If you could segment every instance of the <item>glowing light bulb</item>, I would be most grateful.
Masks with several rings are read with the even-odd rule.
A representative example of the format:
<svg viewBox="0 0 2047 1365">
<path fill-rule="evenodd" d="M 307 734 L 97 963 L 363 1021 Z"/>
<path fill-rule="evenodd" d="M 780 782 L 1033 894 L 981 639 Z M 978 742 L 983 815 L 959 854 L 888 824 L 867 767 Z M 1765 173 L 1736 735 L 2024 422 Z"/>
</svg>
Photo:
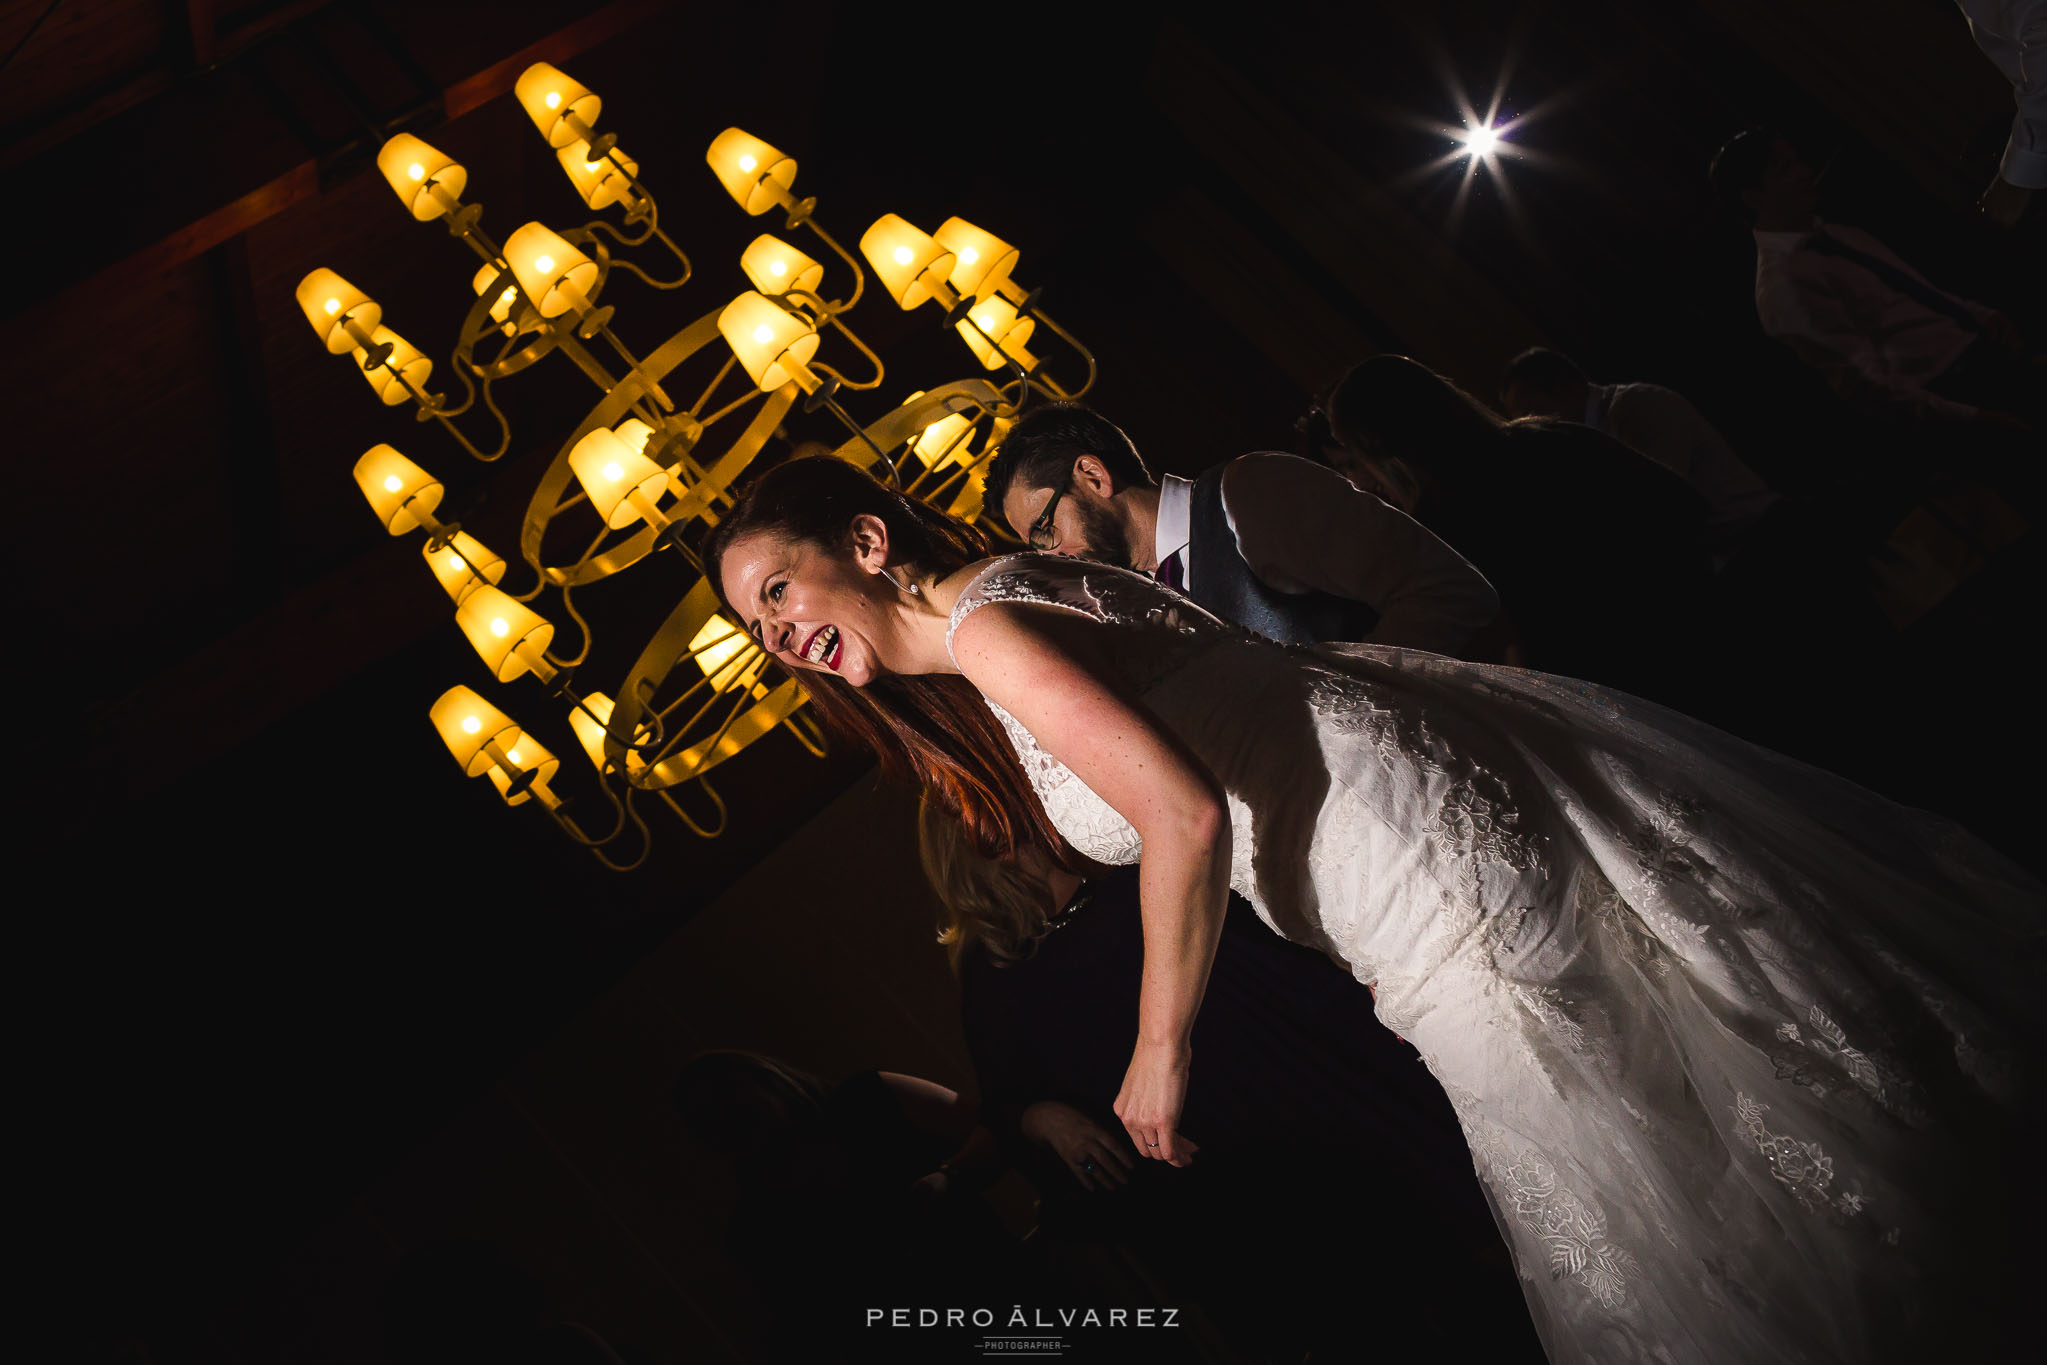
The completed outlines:
<svg viewBox="0 0 2047 1365">
<path fill-rule="evenodd" d="M 519 752 L 515 747 L 507 751 L 507 757 L 512 763 L 516 765 L 522 762 Z"/>
<path fill-rule="evenodd" d="M 979 316 L 976 320 L 979 327 L 986 331 L 992 332 L 997 325 L 997 318 L 991 313 Z"/>
<path fill-rule="evenodd" d="M 622 479 L 624 472 L 622 466 L 615 462 L 610 462 L 604 466 L 602 472 L 607 479 L 614 481 Z"/>
<path fill-rule="evenodd" d="M 535 269 L 541 272 L 551 271 L 554 263 L 551 256 L 543 255 L 537 258 L 535 262 Z"/>
<path fill-rule="evenodd" d="M 766 345 L 773 340 L 774 332 L 771 326 L 764 324 L 754 329 L 753 338 L 757 344 Z"/>
<path fill-rule="evenodd" d="M 509 304 L 515 300 L 517 291 L 515 286 L 513 287 L 507 287 L 500 296 L 500 301 L 504 303 Z"/>
<path fill-rule="evenodd" d="M 408 169 L 408 173 L 411 179 L 418 181 L 423 179 L 425 173 L 423 165 L 419 163 L 412 163 Z"/>
<path fill-rule="evenodd" d="M 327 314 L 332 316 L 338 313 L 340 309 L 340 301 L 336 298 L 329 298 L 325 303 L 324 307 Z"/>
<path fill-rule="evenodd" d="M 547 108 L 554 109 L 559 107 L 561 99 L 559 92 L 551 91 L 546 96 L 544 102 Z"/>
<path fill-rule="evenodd" d="M 403 485 L 401 479 L 394 475 L 390 475 L 384 481 L 384 487 L 386 491 L 394 493 L 401 491 Z"/>
<path fill-rule="evenodd" d="M 974 248 L 969 246 L 962 249 L 959 255 L 960 263 L 969 267 L 978 261 L 978 251 Z"/>
<path fill-rule="evenodd" d="M 772 274 L 779 277 L 785 275 L 787 267 L 785 262 L 780 260 L 776 260 L 770 263 L 769 269 Z"/>
<path fill-rule="evenodd" d="M 461 572 L 464 567 L 465 562 L 460 555 L 451 553 L 446 563 L 449 573 Z"/>
<path fill-rule="evenodd" d="M 460 726 L 465 733 L 474 734 L 480 730 L 481 723 L 478 717 L 472 715 L 464 718 Z"/>
<path fill-rule="evenodd" d="M 739 168 L 744 172 L 752 172 L 758 164 L 756 158 L 750 154 L 740 156 L 738 162 Z"/>
<path fill-rule="evenodd" d="M 914 258 L 914 254 L 908 246 L 898 246 L 893 253 L 893 258 L 897 264 L 906 266 L 911 263 Z"/>
<path fill-rule="evenodd" d="M 508 623 L 502 616 L 492 619 L 491 626 L 493 634 L 499 637 L 507 636 L 509 629 Z"/>
</svg>

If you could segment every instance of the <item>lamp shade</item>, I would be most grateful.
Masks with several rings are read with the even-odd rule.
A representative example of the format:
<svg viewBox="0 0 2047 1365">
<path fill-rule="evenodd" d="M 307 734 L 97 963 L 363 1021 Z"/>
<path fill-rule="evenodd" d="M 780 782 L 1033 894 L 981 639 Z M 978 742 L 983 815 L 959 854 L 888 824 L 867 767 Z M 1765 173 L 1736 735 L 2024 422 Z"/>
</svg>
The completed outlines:
<svg viewBox="0 0 2047 1365">
<path fill-rule="evenodd" d="M 615 707 L 613 699 L 604 692 L 593 692 L 584 697 L 582 707 L 570 709 L 569 721 L 586 755 L 600 772 L 608 770 L 604 749 L 606 736 L 605 727 L 611 723 Z M 629 773 L 638 771 L 646 766 L 643 759 L 629 751 L 626 756 L 626 767 Z M 644 740 L 649 732 L 642 725 L 635 737 L 635 743 Z"/>
<path fill-rule="evenodd" d="M 643 512 L 630 495 L 640 493 L 640 500 L 652 504 L 667 487 L 667 474 L 612 430 L 600 427 L 584 435 L 569 452 L 569 466 L 591 500 L 592 506 L 610 529 L 622 529 L 643 518 Z"/>
<path fill-rule="evenodd" d="M 806 365 L 819 346 L 819 339 L 812 324 L 757 292 L 750 291 L 735 298 L 719 316 L 719 329 L 756 385 L 766 392 L 773 392 L 797 377 L 796 367 Z"/>
<path fill-rule="evenodd" d="M 443 485 L 388 444 L 380 443 L 368 449 L 355 465 L 354 474 L 358 484 L 378 518 L 392 535 L 402 535 L 423 524 L 418 514 L 429 514 L 438 506 L 444 491 Z"/>
<path fill-rule="evenodd" d="M 869 227 L 860 242 L 861 251 L 874 267 L 884 287 L 903 309 L 914 308 L 932 295 L 931 281 L 945 282 L 955 259 L 938 241 L 895 214 L 886 214 Z"/>
<path fill-rule="evenodd" d="M 653 428 L 639 418 L 627 418 L 614 425 L 612 432 L 632 450 L 644 455 L 655 434 Z"/>
<path fill-rule="evenodd" d="M 553 147 L 560 148 L 584 135 L 567 121 L 571 114 L 587 128 L 594 127 L 601 111 L 601 99 L 558 69 L 546 63 L 535 63 L 527 68 L 515 83 L 514 94 L 537 128 Z"/>
<path fill-rule="evenodd" d="M 629 196 L 631 185 L 630 177 L 637 177 L 639 167 L 636 161 L 617 149 L 607 158 L 589 159 L 590 146 L 586 140 L 579 138 L 558 150 L 558 160 L 582 199 L 592 210 L 601 210 Z"/>
<path fill-rule="evenodd" d="M 714 614 L 690 641 L 689 650 L 696 664 L 718 693 L 752 686 L 766 669 L 768 656 L 756 646 L 750 636 L 723 616 Z"/>
<path fill-rule="evenodd" d="M 518 726 L 469 687 L 458 684 L 441 695 L 430 708 L 430 720 L 467 777 L 478 776 L 494 763 L 484 747 L 494 740 L 501 748 L 517 745 L 524 736 Z"/>
<path fill-rule="evenodd" d="M 503 277 L 504 281 L 490 305 L 489 316 L 509 333 L 514 329 L 510 319 L 511 311 L 518 301 L 518 291 L 514 282 L 515 276 L 506 276 L 508 267 L 499 263 L 485 263 L 472 278 L 472 290 L 480 297 L 491 288 L 493 282 Z"/>
<path fill-rule="evenodd" d="M 389 328 L 379 324 L 371 334 L 373 344 L 390 343 L 392 350 L 385 363 L 372 368 L 366 366 L 367 352 L 359 347 L 353 354 L 359 368 L 386 405 L 401 404 L 413 396 L 407 385 L 414 391 L 422 392 L 433 367 L 431 360 Z"/>
<path fill-rule="evenodd" d="M 788 196 L 797 170 L 797 162 L 769 144 L 736 127 L 729 127 L 716 137 L 707 151 L 707 162 L 727 191 L 749 215 L 760 215 Z"/>
<path fill-rule="evenodd" d="M 743 271 L 759 293 L 772 297 L 781 295 L 792 289 L 815 293 L 823 277 L 824 266 L 774 235 L 764 234 L 755 239 L 743 252 L 740 263 Z"/>
<path fill-rule="evenodd" d="M 480 586 L 499 583 L 507 569 L 506 561 L 465 532 L 457 531 L 448 543 L 437 547 L 430 541 L 423 549 L 424 556 L 437 581 L 457 605 Z"/>
<path fill-rule="evenodd" d="M 317 268 L 303 278 L 296 290 L 296 298 L 308 321 L 331 353 L 344 354 L 360 345 L 343 324 L 350 321 L 367 334 L 381 321 L 381 306 L 329 268 Z"/>
<path fill-rule="evenodd" d="M 586 300 L 599 275 L 597 264 L 539 222 L 529 222 L 515 231 L 505 245 L 505 255 L 523 292 L 533 301 L 542 317 L 553 319 Z"/>
<path fill-rule="evenodd" d="M 522 735 L 515 743 L 508 746 L 500 740 L 499 747 L 520 771 L 537 771 L 531 784 L 516 793 L 510 792 L 514 776 L 495 763 L 486 770 L 486 774 L 507 804 L 515 806 L 531 799 L 535 788 L 546 787 L 560 766 L 559 759 L 530 735 Z"/>
<path fill-rule="evenodd" d="M 426 221 L 445 215 L 466 186 L 467 169 L 423 140 L 409 133 L 399 133 L 388 139 L 378 153 L 377 166 L 394 191 L 416 219 Z M 445 193 L 446 198 L 437 197 L 431 190 L 436 187 Z"/>
<path fill-rule="evenodd" d="M 532 667 L 523 654 L 540 655 L 551 641 L 554 631 L 553 625 L 495 586 L 481 586 L 464 596 L 457 608 L 456 621 L 473 647 L 499 681 L 509 681 Z"/>
<path fill-rule="evenodd" d="M 956 257 L 948 279 L 951 286 L 963 296 L 984 297 L 994 293 L 1007 279 L 1020 258 L 1017 249 L 982 229 L 956 216 L 943 223 L 934 235 L 936 241 Z"/>
<path fill-rule="evenodd" d="M 1035 329 L 1035 319 L 1018 317 L 1017 310 L 1007 299 L 992 295 L 975 303 L 966 317 L 957 324 L 957 329 L 970 349 L 986 368 L 995 369 L 1013 360 L 1028 370 L 1037 362 L 1025 345 Z"/>
<path fill-rule="evenodd" d="M 973 421 L 962 413 L 951 413 L 928 424 L 912 444 L 912 452 L 925 467 L 945 467 L 966 462 L 970 457 L 971 442 L 964 438 Z M 907 402 L 913 402 L 924 394 L 920 391 L 912 394 Z"/>
</svg>

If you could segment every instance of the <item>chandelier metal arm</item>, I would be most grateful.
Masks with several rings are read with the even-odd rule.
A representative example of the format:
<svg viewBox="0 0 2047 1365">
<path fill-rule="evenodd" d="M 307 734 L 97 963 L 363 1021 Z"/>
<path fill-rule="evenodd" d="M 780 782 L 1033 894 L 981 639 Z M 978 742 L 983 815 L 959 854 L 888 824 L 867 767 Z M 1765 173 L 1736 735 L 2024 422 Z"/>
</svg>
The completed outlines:
<svg viewBox="0 0 2047 1365">
<path fill-rule="evenodd" d="M 443 418 L 450 419 L 463 415 L 473 407 L 477 398 L 477 387 L 469 372 L 469 367 L 461 364 L 459 356 L 451 358 L 451 367 L 465 390 L 465 396 L 460 403 L 449 406 L 443 397 L 434 411 Z"/>
<path fill-rule="evenodd" d="M 1069 392 L 1052 384 L 1048 376 L 1042 376 L 1042 365 L 1032 372 L 1040 387 L 1050 386 L 1054 397 L 1064 401 L 1076 401 L 1092 389 L 1097 376 L 1097 361 L 1090 351 L 1046 313 L 1035 307 L 1034 297 L 1027 301 L 1025 311 L 1061 339 L 1082 358 L 1087 368 L 1087 377 L 1079 387 Z"/>
<path fill-rule="evenodd" d="M 644 863 L 652 848 L 651 831 L 630 805 L 630 792 L 626 801 L 621 801 L 608 784 L 600 781 L 600 787 L 617 812 L 614 829 L 600 839 L 589 836 L 557 805 L 549 808 L 548 814 L 569 837 L 586 848 L 611 871 L 632 872 Z M 628 822 L 637 828 L 642 836 L 639 855 L 629 862 L 621 863 L 606 855 L 602 849 L 622 835 Z"/>
<path fill-rule="evenodd" d="M 822 726 L 807 712 L 799 711 L 786 718 L 782 723 L 804 748 L 818 758 L 828 757 L 828 741 Z"/>
<path fill-rule="evenodd" d="M 573 604 L 572 585 L 564 584 L 561 593 L 563 610 L 573 619 L 582 634 L 582 646 L 572 658 L 557 660 L 558 665 L 566 669 L 577 667 L 588 657 L 592 644 L 592 634 L 588 622 Z M 579 699 L 576 704 L 582 709 L 582 704 Z"/>
<path fill-rule="evenodd" d="M 698 417 L 703 407 L 738 364 L 737 355 L 728 353 L 722 365 L 688 412 L 692 418 L 698 418 L 703 426 L 709 426 L 716 418 L 732 411 L 737 405 L 729 405 L 707 420 Z M 749 385 L 749 398 L 759 391 Z"/>
<path fill-rule="evenodd" d="M 477 447 L 450 419 L 452 415 L 465 411 L 474 403 L 476 390 L 468 381 L 458 357 L 453 367 L 469 392 L 463 404 L 455 409 L 447 409 L 444 396 L 424 392 L 386 358 L 382 365 L 411 397 L 417 407 L 416 416 L 417 421 L 436 420 L 473 457 L 483 462 L 492 462 L 504 455 L 510 446 L 510 427 L 494 403 L 490 406 L 499 421 L 503 435 L 498 448 L 487 454 Z"/>
<path fill-rule="evenodd" d="M 841 378 L 842 387 L 858 391 L 870 390 L 879 387 L 885 376 L 883 363 L 873 350 L 858 338 L 833 312 L 821 311 L 821 316 L 822 320 L 840 332 L 874 367 L 873 379 L 857 382 Z M 823 301 L 806 292 L 791 290 L 791 295 L 799 295 L 815 304 L 822 310 L 827 308 Z"/>
<path fill-rule="evenodd" d="M 651 237 L 659 240 L 682 264 L 683 272 L 678 278 L 669 281 L 657 280 L 636 264 L 620 256 L 613 255 L 609 261 L 612 267 L 629 271 L 656 289 L 671 290 L 681 287 L 692 278 L 693 268 L 687 255 L 663 232 L 650 221 L 647 231 L 637 236 L 628 236 L 605 221 L 593 220 L 586 226 L 589 230 L 600 231 L 610 236 L 622 246 L 631 247 L 641 245 Z"/>
<path fill-rule="evenodd" d="M 718 837 L 724 832 L 728 821 L 728 811 L 724 800 L 704 777 L 696 780 L 692 785 L 698 787 L 710 798 L 716 809 L 716 823 L 709 829 L 704 828 L 677 802 L 669 789 L 660 789 L 657 794 L 691 832 L 706 840 Z"/>
<path fill-rule="evenodd" d="M 739 396 L 707 417 L 701 419 L 701 425 L 707 428 L 716 422 L 764 396 L 757 387 L 749 385 L 749 390 Z"/>
<path fill-rule="evenodd" d="M 600 333 L 627 364 L 630 378 L 639 384 L 642 392 L 658 403 L 665 412 L 674 413 L 678 407 L 657 382 L 647 374 L 640 359 L 628 349 L 607 324 L 599 324 L 595 330 Z M 617 384 L 612 384 L 605 386 L 608 394 Z"/>
<path fill-rule="evenodd" d="M 824 303 L 825 310 L 832 315 L 847 311 L 857 304 L 864 291 L 866 275 L 860 260 L 846 249 L 819 225 L 811 215 L 815 200 L 805 200 L 791 212 L 787 226 L 792 229 L 800 225 L 806 227 L 821 240 L 851 268 L 855 282 L 852 294 L 845 301 Z"/>
<path fill-rule="evenodd" d="M 904 485 L 897 465 L 860 424 L 854 421 L 833 398 L 833 392 L 844 383 L 843 378 L 837 371 L 826 365 L 813 362 L 810 368 L 826 376 L 827 381 L 806 399 L 803 405 L 806 411 L 827 410 L 853 433 L 872 452 L 877 463 L 888 470 L 890 485 L 898 492 L 903 491 Z"/>
</svg>

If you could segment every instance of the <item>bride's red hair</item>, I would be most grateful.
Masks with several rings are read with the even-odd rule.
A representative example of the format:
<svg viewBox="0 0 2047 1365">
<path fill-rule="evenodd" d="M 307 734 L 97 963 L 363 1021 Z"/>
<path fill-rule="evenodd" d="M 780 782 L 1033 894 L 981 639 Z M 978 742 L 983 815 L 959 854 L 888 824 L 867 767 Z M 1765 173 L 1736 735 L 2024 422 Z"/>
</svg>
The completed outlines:
<svg viewBox="0 0 2047 1365">
<path fill-rule="evenodd" d="M 1060 863 L 1069 861 L 1067 846 L 1046 815 L 999 724 L 973 685 L 957 674 L 882 675 L 860 689 L 831 676 L 805 671 L 799 678 L 827 728 L 874 751 L 887 775 L 916 784 L 928 800 L 958 819 L 972 846 L 985 857 L 1006 857 L 1028 843 L 1050 848 Z M 989 555 L 992 546 L 979 529 L 886 487 L 851 465 L 830 456 L 791 460 L 762 474 L 703 542 L 703 559 L 720 599 L 730 608 L 721 571 L 724 553 L 743 537 L 766 532 L 833 550 L 847 542 L 853 518 L 866 513 L 884 521 L 897 560 L 943 576 Z"/>
</svg>

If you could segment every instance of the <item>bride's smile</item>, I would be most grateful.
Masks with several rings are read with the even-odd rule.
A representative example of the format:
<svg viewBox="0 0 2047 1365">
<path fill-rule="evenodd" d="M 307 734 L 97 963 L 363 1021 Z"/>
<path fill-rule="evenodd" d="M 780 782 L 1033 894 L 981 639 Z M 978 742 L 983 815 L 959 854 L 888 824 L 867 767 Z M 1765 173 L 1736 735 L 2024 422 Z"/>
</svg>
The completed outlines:
<svg viewBox="0 0 2047 1365">
<path fill-rule="evenodd" d="M 933 613 L 928 595 L 907 591 L 915 571 L 892 560 L 885 528 L 876 520 L 870 528 L 856 518 L 843 544 L 825 545 L 764 531 L 742 535 L 721 554 L 719 569 L 726 596 L 742 625 L 775 659 L 793 670 L 829 673 L 858 688 L 894 672 L 917 671 L 935 633 L 942 651 L 943 618 Z"/>
</svg>

